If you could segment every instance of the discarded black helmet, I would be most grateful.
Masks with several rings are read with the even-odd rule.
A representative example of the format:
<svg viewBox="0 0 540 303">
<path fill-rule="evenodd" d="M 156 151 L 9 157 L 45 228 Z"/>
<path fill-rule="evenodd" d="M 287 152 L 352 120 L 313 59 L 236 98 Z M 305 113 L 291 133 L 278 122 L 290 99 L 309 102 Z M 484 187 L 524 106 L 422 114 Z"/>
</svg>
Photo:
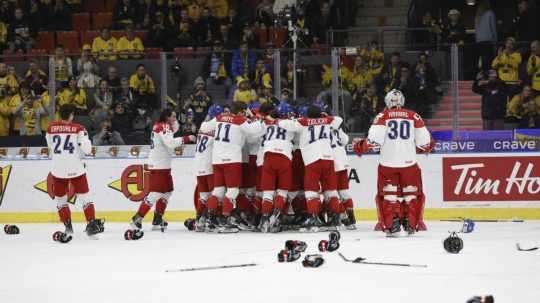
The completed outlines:
<svg viewBox="0 0 540 303">
<path fill-rule="evenodd" d="M 458 253 L 463 249 L 463 239 L 459 238 L 456 232 L 452 232 L 449 237 L 445 239 L 443 243 L 444 247 L 445 250 L 449 253 L 457 254 Z"/>
</svg>

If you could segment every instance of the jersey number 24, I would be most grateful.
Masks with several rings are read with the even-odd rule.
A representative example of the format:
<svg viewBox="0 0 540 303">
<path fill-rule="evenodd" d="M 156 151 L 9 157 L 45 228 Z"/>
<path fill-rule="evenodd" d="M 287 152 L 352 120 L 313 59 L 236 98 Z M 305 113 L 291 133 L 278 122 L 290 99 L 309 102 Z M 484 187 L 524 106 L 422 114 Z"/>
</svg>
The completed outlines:
<svg viewBox="0 0 540 303">
<path fill-rule="evenodd" d="M 73 153 L 75 149 L 73 143 L 69 140 L 71 139 L 71 135 L 67 135 L 63 144 L 62 143 L 62 136 L 58 135 L 54 135 L 52 138 L 54 145 L 54 153 L 57 154 L 61 154 L 63 150 L 64 151 L 68 151 L 71 155 Z"/>
</svg>

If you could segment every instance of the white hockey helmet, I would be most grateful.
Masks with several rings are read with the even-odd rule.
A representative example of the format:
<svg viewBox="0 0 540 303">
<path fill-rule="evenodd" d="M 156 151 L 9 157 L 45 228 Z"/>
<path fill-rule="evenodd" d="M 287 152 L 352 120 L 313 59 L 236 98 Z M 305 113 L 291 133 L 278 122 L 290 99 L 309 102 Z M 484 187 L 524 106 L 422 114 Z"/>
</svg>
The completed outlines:
<svg viewBox="0 0 540 303">
<path fill-rule="evenodd" d="M 405 98 L 403 94 L 400 90 L 394 89 L 393 89 L 385 95 L 385 103 L 388 108 L 392 108 L 398 106 L 402 107 L 405 103 Z"/>
</svg>

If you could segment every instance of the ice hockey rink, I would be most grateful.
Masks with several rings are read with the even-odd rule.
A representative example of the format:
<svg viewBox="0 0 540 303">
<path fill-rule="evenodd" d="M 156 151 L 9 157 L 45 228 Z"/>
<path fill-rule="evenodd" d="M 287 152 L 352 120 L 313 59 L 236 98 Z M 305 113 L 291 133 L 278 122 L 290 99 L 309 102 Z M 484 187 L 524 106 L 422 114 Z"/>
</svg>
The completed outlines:
<svg viewBox="0 0 540 303">
<path fill-rule="evenodd" d="M 348 258 L 365 257 L 368 261 L 425 264 L 427 268 L 396 267 L 346 263 L 335 252 L 323 254 L 325 262 L 320 268 L 304 268 L 300 263 L 306 253 L 317 253 L 317 242 L 328 237 L 326 232 L 313 234 L 291 233 L 269 234 L 252 233 L 222 234 L 195 233 L 187 231 L 181 223 L 173 222 L 165 233 L 147 231 L 143 239 L 136 241 L 126 241 L 123 237 L 127 224 L 109 223 L 99 240 L 90 240 L 83 232 L 83 224 L 76 224 L 74 239 L 68 244 L 53 243 L 51 236 L 54 231 L 64 229 L 58 224 L 19 224 L 21 235 L 0 234 L 0 302 L 11 303 L 26 302 L 263 302 L 463 302 L 475 295 L 493 294 L 497 302 L 537 302 L 540 297 L 540 250 L 525 252 L 516 250 L 516 242 L 527 248 L 540 245 L 540 222 L 477 223 L 474 232 L 460 235 L 464 241 L 464 248 L 459 255 L 448 254 L 443 248 L 442 241 L 449 235 L 448 231 L 460 230 L 461 222 L 428 222 L 429 231 L 417 234 L 411 237 L 385 238 L 382 232 L 372 232 L 373 222 L 361 222 L 356 231 L 342 231 L 340 251 Z M 309 247 L 298 261 L 291 263 L 278 263 L 276 255 L 289 239 L 305 241 Z M 166 273 L 166 270 L 203 266 L 242 264 L 254 262 L 258 266 L 204 271 Z"/>
</svg>

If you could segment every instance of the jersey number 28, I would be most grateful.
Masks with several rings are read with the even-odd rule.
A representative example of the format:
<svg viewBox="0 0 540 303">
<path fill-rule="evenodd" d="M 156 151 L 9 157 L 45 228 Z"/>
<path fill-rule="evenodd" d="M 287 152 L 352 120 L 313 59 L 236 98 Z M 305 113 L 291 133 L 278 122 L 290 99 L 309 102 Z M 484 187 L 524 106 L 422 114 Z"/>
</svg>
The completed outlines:
<svg viewBox="0 0 540 303">
<path fill-rule="evenodd" d="M 75 148 L 74 147 L 73 143 L 70 141 L 71 135 L 67 135 L 63 144 L 62 143 L 62 137 L 59 135 L 54 135 L 52 138 L 54 145 L 54 153 L 57 154 L 61 154 L 62 150 L 67 151 L 71 154 L 73 153 Z"/>
</svg>

